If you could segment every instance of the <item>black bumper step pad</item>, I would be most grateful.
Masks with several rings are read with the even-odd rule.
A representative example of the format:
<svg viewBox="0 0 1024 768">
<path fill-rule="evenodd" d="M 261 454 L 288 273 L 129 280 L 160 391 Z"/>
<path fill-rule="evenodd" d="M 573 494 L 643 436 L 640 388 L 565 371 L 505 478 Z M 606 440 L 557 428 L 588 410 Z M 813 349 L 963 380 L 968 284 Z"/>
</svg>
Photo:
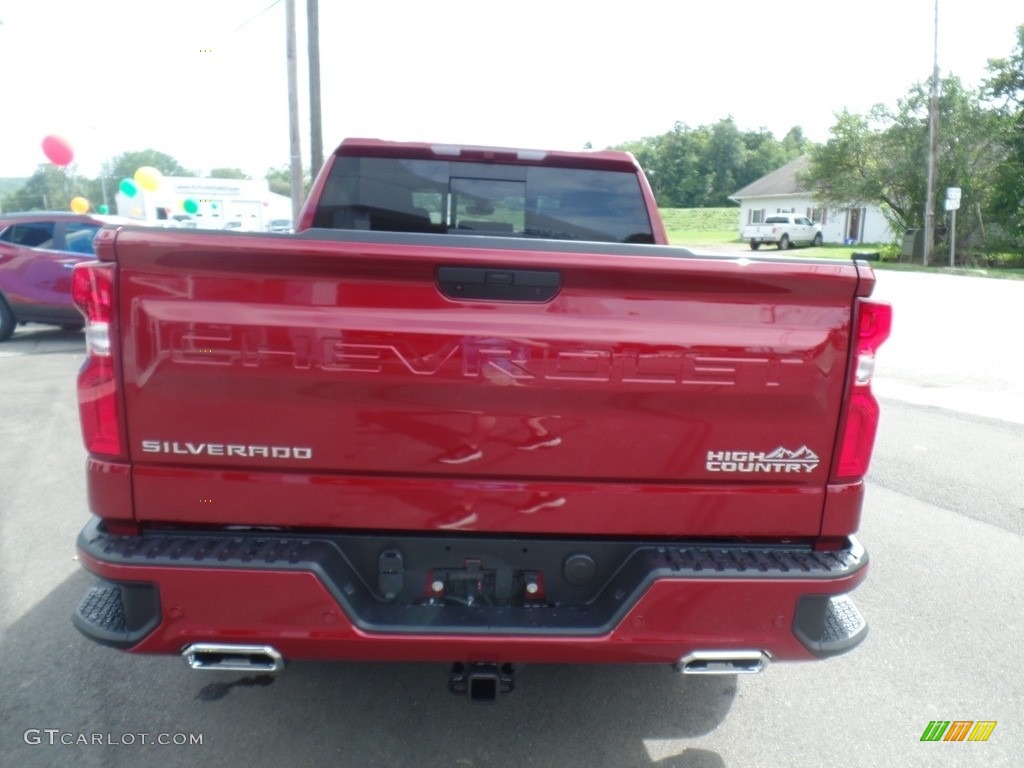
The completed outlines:
<svg viewBox="0 0 1024 768">
<path fill-rule="evenodd" d="M 793 626 L 794 633 L 804 646 L 816 656 L 822 658 L 845 653 L 861 643 L 866 637 L 868 630 L 867 622 L 848 595 L 810 596 L 799 599 Z"/>
<path fill-rule="evenodd" d="M 777 545 L 730 542 L 688 542 L 669 546 L 663 543 L 544 537 L 515 538 L 480 535 L 419 535 L 398 533 L 214 531 L 149 530 L 138 536 L 109 535 L 95 519 L 79 535 L 78 548 L 102 563 L 135 566 L 303 571 L 315 573 L 354 624 L 367 632 L 394 633 L 465 634 L 502 632 L 507 634 L 596 636 L 611 631 L 654 581 L 661 579 L 737 579 L 806 581 L 808 592 L 827 591 L 828 583 L 854 575 L 868 563 L 867 553 L 853 538 L 841 549 L 819 553 L 806 544 Z M 497 589 L 489 601 L 475 601 L 472 606 L 424 600 L 424 586 L 442 569 L 460 569 L 470 560 L 489 570 L 495 583 L 507 583 L 511 573 L 543 573 L 546 591 L 543 604 L 521 604 L 501 599 L 506 590 Z M 837 643 L 812 627 L 824 621 L 827 606 L 812 603 L 808 608 L 814 618 L 799 621 L 812 629 L 806 633 L 824 654 Z M 380 553 L 400 552 L 402 567 L 388 576 L 388 591 L 380 592 Z M 126 623 L 126 636 L 135 636 L 144 622 L 140 618 Z M 119 636 L 98 618 L 88 624 Z M 587 564 L 582 575 L 569 564 L 582 561 Z"/>
<path fill-rule="evenodd" d="M 118 648 L 128 648 L 138 643 L 160 623 L 160 610 L 158 593 L 155 586 L 147 584 L 117 583 L 102 581 L 89 589 L 72 615 L 73 624 L 86 636 L 96 642 Z"/>
</svg>

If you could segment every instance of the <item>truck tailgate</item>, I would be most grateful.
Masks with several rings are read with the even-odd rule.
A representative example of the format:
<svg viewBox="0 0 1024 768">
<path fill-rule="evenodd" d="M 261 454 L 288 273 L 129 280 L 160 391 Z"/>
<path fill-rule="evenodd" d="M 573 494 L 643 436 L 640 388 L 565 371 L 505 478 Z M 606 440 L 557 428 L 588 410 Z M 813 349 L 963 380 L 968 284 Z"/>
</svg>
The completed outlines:
<svg viewBox="0 0 1024 768">
<path fill-rule="evenodd" d="M 135 510 L 153 522 L 364 530 L 511 532 L 643 536 L 816 536 L 819 532 L 845 380 L 852 307 L 859 277 L 853 263 L 696 257 L 682 249 L 476 238 L 469 248 L 464 237 L 314 231 L 298 237 L 127 229 L 116 236 L 121 351 Z"/>
</svg>

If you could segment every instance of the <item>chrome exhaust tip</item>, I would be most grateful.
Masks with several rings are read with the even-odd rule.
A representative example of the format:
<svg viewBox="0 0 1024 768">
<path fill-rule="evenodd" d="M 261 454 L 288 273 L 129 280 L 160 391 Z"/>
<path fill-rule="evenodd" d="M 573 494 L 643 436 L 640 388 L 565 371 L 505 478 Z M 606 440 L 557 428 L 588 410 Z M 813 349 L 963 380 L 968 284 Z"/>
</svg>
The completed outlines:
<svg viewBox="0 0 1024 768">
<path fill-rule="evenodd" d="M 181 654 L 192 669 L 202 670 L 274 673 L 281 671 L 284 666 L 284 658 L 277 650 L 270 646 L 262 645 L 242 645 L 203 643 L 190 644 Z"/>
<path fill-rule="evenodd" d="M 763 671 L 768 665 L 770 658 L 766 652 L 753 650 L 745 650 L 735 651 L 731 650 L 713 651 L 696 651 L 684 657 L 673 665 L 674 669 L 681 674 L 723 675 L 728 674 L 755 674 Z"/>
</svg>

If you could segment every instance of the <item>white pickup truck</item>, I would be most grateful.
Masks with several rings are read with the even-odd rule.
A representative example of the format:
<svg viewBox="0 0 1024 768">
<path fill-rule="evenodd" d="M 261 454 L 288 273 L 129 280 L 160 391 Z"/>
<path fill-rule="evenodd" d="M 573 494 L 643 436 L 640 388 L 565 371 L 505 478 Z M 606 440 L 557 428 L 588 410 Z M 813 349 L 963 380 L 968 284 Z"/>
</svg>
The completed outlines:
<svg viewBox="0 0 1024 768">
<path fill-rule="evenodd" d="M 751 249 L 756 250 L 763 244 L 774 244 L 782 251 L 799 244 L 821 246 L 823 238 L 820 225 L 814 223 L 808 217 L 790 213 L 776 213 L 768 216 L 764 223 L 748 225 L 741 229 L 741 239 L 748 241 Z"/>
</svg>

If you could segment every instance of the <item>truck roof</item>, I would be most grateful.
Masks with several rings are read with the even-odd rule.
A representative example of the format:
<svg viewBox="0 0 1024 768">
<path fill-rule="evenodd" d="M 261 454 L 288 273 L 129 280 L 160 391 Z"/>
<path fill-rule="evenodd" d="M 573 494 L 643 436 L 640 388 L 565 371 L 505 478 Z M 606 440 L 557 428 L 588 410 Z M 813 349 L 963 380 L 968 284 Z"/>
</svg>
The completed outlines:
<svg viewBox="0 0 1024 768">
<path fill-rule="evenodd" d="M 400 142 L 369 138 L 345 138 L 335 151 L 336 156 L 358 156 L 395 157 L 419 159 L 454 159 L 477 162 L 499 161 L 503 163 L 517 163 L 558 167 L 589 168 L 635 172 L 640 166 L 630 152 L 614 150 L 591 150 L 569 151 L 420 142 Z"/>
</svg>

